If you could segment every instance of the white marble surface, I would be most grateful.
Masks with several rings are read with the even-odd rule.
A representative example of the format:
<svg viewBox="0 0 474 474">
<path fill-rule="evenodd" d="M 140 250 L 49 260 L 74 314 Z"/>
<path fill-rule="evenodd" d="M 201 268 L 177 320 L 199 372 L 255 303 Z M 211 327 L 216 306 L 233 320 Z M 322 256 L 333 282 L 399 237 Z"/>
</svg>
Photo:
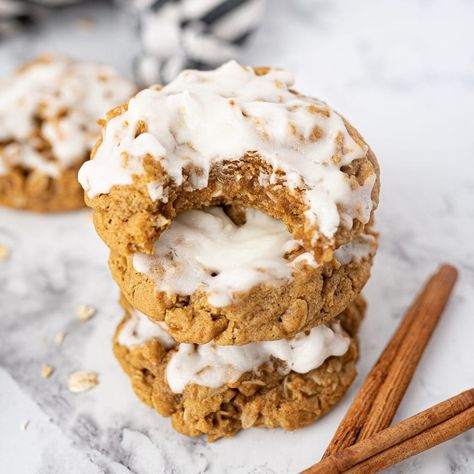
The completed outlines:
<svg viewBox="0 0 474 474">
<path fill-rule="evenodd" d="M 474 133 L 474 3 L 468 0 L 445 0 L 297 1 L 271 0 L 266 22 L 242 57 L 246 63 L 286 65 L 296 74 L 299 89 L 323 98 L 343 112 L 362 132 L 379 157 L 382 168 L 383 192 L 377 219 L 382 238 L 373 276 L 365 291 L 371 305 L 362 332 L 362 355 L 359 365 L 360 376 L 343 403 L 314 426 L 295 432 L 249 430 L 232 439 L 208 445 L 202 440 L 189 440 L 173 432 L 167 422 L 137 401 L 111 353 L 111 334 L 121 316 L 116 302 L 118 293 L 106 268 L 106 250 L 93 231 L 88 211 L 48 217 L 0 210 L 0 241 L 11 248 L 11 258 L 0 264 L 0 471 L 14 473 L 248 473 L 295 473 L 318 459 L 356 390 L 425 277 L 442 261 L 453 262 L 460 270 L 460 281 L 396 417 L 401 419 L 474 385 L 474 176 L 472 172 Z M 137 48 L 130 20 L 105 6 L 90 4 L 51 18 L 47 29 L 0 43 L 0 74 L 38 52 L 61 51 L 83 58 L 108 61 L 130 75 L 130 61 Z M 474 473 L 474 433 L 470 432 L 389 470 L 393 473 Z M 100 375 L 100 386 L 85 394 L 70 394 L 67 389 L 67 374 L 78 369 L 96 370 Z M 98 314 L 85 324 L 77 320 L 74 313 L 77 303 L 97 306 Z M 79 29 L 76 18 L 86 15 L 96 19 L 93 30 Z M 49 381 L 41 379 L 41 364 L 48 363 L 57 369 Z M 57 331 L 67 332 L 63 347 L 57 347 L 52 340 Z M 27 419 L 30 424 L 25 432 L 20 427 Z"/>
</svg>

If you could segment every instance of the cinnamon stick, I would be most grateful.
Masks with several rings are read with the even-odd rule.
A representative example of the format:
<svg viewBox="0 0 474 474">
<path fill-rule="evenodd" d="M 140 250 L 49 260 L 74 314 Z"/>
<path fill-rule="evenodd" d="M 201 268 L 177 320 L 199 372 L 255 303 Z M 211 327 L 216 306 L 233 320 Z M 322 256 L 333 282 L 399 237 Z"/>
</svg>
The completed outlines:
<svg viewBox="0 0 474 474">
<path fill-rule="evenodd" d="M 359 464 L 346 472 L 354 474 L 364 474 L 375 473 L 393 465 L 451 439 L 465 432 L 474 427 L 474 406 L 470 409 L 423 433 L 405 441 L 384 452 L 377 456 L 375 456 L 364 462 Z"/>
<path fill-rule="evenodd" d="M 379 471 L 454 437 L 474 427 L 474 388 L 473 388 L 434 406 L 393 426 L 379 432 L 366 439 L 355 444 L 324 459 L 319 463 L 304 471 L 304 474 L 337 474 L 342 473 L 365 474 Z"/>
<path fill-rule="evenodd" d="M 445 264 L 430 278 L 421 291 L 399 325 L 397 330 L 365 380 L 344 418 L 341 422 L 323 457 L 324 458 L 371 435 L 389 426 L 412 378 L 419 361 L 453 289 L 457 276 L 457 271 L 453 266 Z"/>
</svg>

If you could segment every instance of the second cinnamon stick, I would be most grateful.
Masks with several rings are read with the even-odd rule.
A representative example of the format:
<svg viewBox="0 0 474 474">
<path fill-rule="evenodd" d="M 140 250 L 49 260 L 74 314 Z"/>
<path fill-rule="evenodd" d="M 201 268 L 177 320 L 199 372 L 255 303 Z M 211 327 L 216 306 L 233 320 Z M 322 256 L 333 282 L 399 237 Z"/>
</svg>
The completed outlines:
<svg viewBox="0 0 474 474">
<path fill-rule="evenodd" d="M 469 389 L 422 412 L 378 433 L 367 439 L 336 453 L 304 471 L 304 474 L 336 474 L 347 472 L 365 474 L 376 472 L 458 435 L 474 426 L 474 389 Z"/>
</svg>

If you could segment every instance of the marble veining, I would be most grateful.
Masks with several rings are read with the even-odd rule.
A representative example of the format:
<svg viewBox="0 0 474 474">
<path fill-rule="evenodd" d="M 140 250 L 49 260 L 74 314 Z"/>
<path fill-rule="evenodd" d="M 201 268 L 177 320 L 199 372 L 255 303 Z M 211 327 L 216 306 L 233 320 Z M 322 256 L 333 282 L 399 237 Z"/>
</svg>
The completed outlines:
<svg viewBox="0 0 474 474">
<path fill-rule="evenodd" d="M 111 350 L 111 336 L 122 314 L 117 303 L 118 293 L 106 267 L 107 251 L 94 232 L 89 211 L 46 216 L 0 210 L 0 242 L 10 248 L 11 258 L 0 263 L 0 466 L 11 473 L 243 473 L 266 474 L 295 472 L 318 460 L 355 392 L 425 278 L 443 261 L 453 262 L 460 270 L 460 281 L 397 414 L 397 421 L 474 385 L 474 344 L 474 289 L 474 178 L 471 172 L 473 147 L 472 112 L 474 108 L 473 3 L 466 0 L 381 2 L 377 0 L 354 2 L 321 0 L 273 1 L 265 23 L 240 60 L 254 64 L 274 64 L 288 67 L 297 76 L 297 88 L 327 100 L 356 124 L 379 157 L 382 168 L 382 197 L 376 225 L 382 234 L 380 250 L 366 293 L 370 306 L 361 334 L 362 354 L 358 366 L 360 375 L 342 404 L 315 425 L 296 432 L 249 430 L 232 439 L 207 445 L 203 439 L 188 439 L 174 432 L 167 421 L 137 401 Z M 127 24 L 130 20 L 107 4 L 89 4 L 58 13 L 33 32 L 0 43 L 0 74 L 34 54 L 46 51 L 68 52 L 88 61 L 106 59 L 125 74 L 131 74 L 130 60 L 139 46 Z M 474 471 L 474 433 L 470 432 L 388 470 L 392 473 L 466 474 Z M 71 394 L 66 387 L 69 373 L 85 369 L 98 371 L 101 383 L 89 393 Z M 78 304 L 90 304 L 99 310 L 91 320 L 81 323 L 74 314 Z M 77 18 L 88 16 L 96 22 L 90 31 L 79 27 Z M 56 369 L 49 381 L 40 376 L 43 362 Z M 58 331 L 66 332 L 64 343 L 58 348 L 53 339 Z"/>
</svg>

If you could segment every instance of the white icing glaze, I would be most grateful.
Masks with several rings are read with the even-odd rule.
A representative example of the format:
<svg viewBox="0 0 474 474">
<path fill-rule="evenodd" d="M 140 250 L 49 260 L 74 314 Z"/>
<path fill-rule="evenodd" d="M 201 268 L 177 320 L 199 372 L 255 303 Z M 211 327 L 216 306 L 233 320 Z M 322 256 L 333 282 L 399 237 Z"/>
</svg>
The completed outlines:
<svg viewBox="0 0 474 474">
<path fill-rule="evenodd" d="M 341 222 L 350 223 L 355 216 L 367 223 L 372 206 L 371 193 L 376 177 L 371 175 L 362 186 L 350 182 L 340 168 L 366 155 L 367 148 L 359 146 L 350 136 L 341 117 L 324 103 L 316 99 L 291 93 L 293 78 L 286 70 L 272 69 L 265 75 L 257 76 L 252 69 L 231 61 L 213 71 L 203 72 L 190 70 L 182 72 L 177 78 L 162 89 L 155 88 L 145 89 L 130 100 L 127 111 L 109 121 L 103 133 L 103 143 L 98 149 L 94 159 L 84 164 L 79 172 L 79 179 L 90 198 L 109 191 L 113 185 L 131 185 L 133 175 L 143 174 L 143 158 L 148 155 L 156 159 L 178 185 L 184 181 L 183 168 L 191 165 L 190 183 L 197 189 L 207 186 L 210 167 L 224 160 L 239 160 L 246 152 L 255 151 L 277 171 L 283 172 L 288 188 L 304 190 L 308 207 L 305 213 L 309 226 L 317 225 L 324 236 L 331 237 Z M 135 137 L 137 128 L 143 121 L 148 131 Z M 260 176 L 262 180 L 274 180 L 275 176 Z M 125 163 L 122 157 L 124 152 L 129 156 Z"/>
<path fill-rule="evenodd" d="M 241 226 L 236 226 L 221 208 L 210 208 L 206 210 L 192 210 L 180 214 L 174 219 L 170 228 L 165 231 L 155 245 L 154 255 L 134 254 L 133 264 L 136 271 L 147 274 L 154 280 L 159 291 L 183 295 L 192 295 L 199 287 L 205 290 L 212 305 L 220 307 L 230 304 L 234 293 L 240 291 L 247 291 L 259 283 L 282 284 L 289 281 L 296 264 L 284 258 L 286 253 L 298 247 L 298 244 L 287 231 L 283 223 L 255 209 L 246 209 L 247 222 Z M 298 257 L 297 261 L 316 266 L 316 262 L 311 254 L 307 252 Z"/>
<path fill-rule="evenodd" d="M 338 248 L 334 253 L 334 255 L 338 262 L 344 265 L 349 264 L 352 260 L 358 261 L 371 255 L 374 255 L 377 247 L 377 243 L 375 237 L 369 234 L 362 234 L 354 239 L 350 242 Z"/>
<path fill-rule="evenodd" d="M 175 346 L 175 341 L 168 332 L 166 323 L 162 322 L 153 322 L 145 315 L 137 310 L 132 310 L 129 318 L 122 327 L 118 337 L 118 341 L 120 344 L 130 348 L 142 345 L 152 339 L 158 339 L 160 343 L 166 348 L 170 348 Z"/>
<path fill-rule="evenodd" d="M 308 334 L 300 333 L 293 339 L 250 343 L 242 346 L 219 346 L 211 342 L 204 345 L 180 344 L 168 363 L 166 370 L 166 376 L 168 384 L 174 393 L 182 393 L 187 384 L 193 383 L 213 388 L 217 388 L 227 383 L 234 383 L 246 372 L 253 371 L 263 364 L 270 361 L 274 358 L 286 362 L 287 372 L 291 370 L 300 373 L 306 373 L 322 365 L 329 356 L 340 356 L 346 353 L 350 343 L 350 339 L 341 328 L 339 323 L 334 323 L 332 328 L 322 325 L 313 328 Z"/>
<path fill-rule="evenodd" d="M 299 247 L 299 243 L 293 239 L 282 222 L 254 209 L 246 209 L 247 223 L 239 227 L 219 208 L 210 208 L 206 210 L 194 210 L 185 212 L 178 215 L 156 243 L 154 255 L 136 254 L 132 257 L 135 271 L 148 275 L 155 283 L 157 290 L 170 294 L 191 295 L 200 288 L 206 292 L 210 303 L 216 307 L 222 307 L 230 304 L 235 293 L 247 291 L 259 283 L 274 285 L 286 284 L 290 281 L 300 265 L 305 264 L 317 267 L 312 253 L 304 252 L 292 260 L 285 258 L 287 253 Z M 371 236 L 363 235 L 335 251 L 335 255 L 340 263 L 346 264 L 355 259 L 361 259 L 374 253 L 376 246 L 375 241 Z"/>
<path fill-rule="evenodd" d="M 0 152 L 0 174 L 6 174 L 10 165 L 18 164 L 27 168 L 36 169 L 50 176 L 57 176 L 61 170 L 72 166 L 86 157 L 101 134 L 96 120 L 104 115 L 111 108 L 127 100 L 134 91 L 134 85 L 120 77 L 109 66 L 75 62 L 65 59 L 57 58 L 33 64 L 0 82 L 0 142 L 7 145 Z M 51 147 L 51 156 L 47 157 L 39 148 L 45 145 L 36 137 L 38 117 L 42 121 L 40 133 Z"/>
<path fill-rule="evenodd" d="M 168 199 L 164 194 L 164 190 L 162 185 L 156 182 L 151 182 L 147 184 L 148 194 L 149 192 L 150 197 L 153 201 L 160 200 L 164 203 L 168 203 Z"/>
<path fill-rule="evenodd" d="M 328 357 L 345 355 L 351 340 L 342 329 L 338 321 L 331 326 L 323 325 L 315 327 L 308 333 L 300 333 L 292 339 L 258 342 L 237 346 L 218 346 L 212 342 L 202 345 L 180 343 L 173 354 L 166 368 L 167 381 L 173 393 L 182 393 L 186 385 L 192 383 L 214 388 L 237 381 L 243 373 L 256 370 L 261 365 L 274 359 L 278 359 L 286 363 L 285 372 L 294 371 L 300 373 L 306 373 L 322 365 Z M 166 330 L 166 323 L 153 323 L 142 313 L 136 310 L 131 312 L 129 320 L 123 325 L 118 337 L 118 343 L 130 348 L 142 345 L 156 337 L 166 349 L 176 346 L 175 342 Z"/>
<path fill-rule="evenodd" d="M 10 143 L 0 150 L 0 175 L 8 173 L 9 166 L 15 164 L 19 164 L 28 169 L 35 169 L 49 176 L 57 176 L 59 170 L 56 162 L 45 159 L 44 155 L 38 151 L 28 143 Z"/>
</svg>

